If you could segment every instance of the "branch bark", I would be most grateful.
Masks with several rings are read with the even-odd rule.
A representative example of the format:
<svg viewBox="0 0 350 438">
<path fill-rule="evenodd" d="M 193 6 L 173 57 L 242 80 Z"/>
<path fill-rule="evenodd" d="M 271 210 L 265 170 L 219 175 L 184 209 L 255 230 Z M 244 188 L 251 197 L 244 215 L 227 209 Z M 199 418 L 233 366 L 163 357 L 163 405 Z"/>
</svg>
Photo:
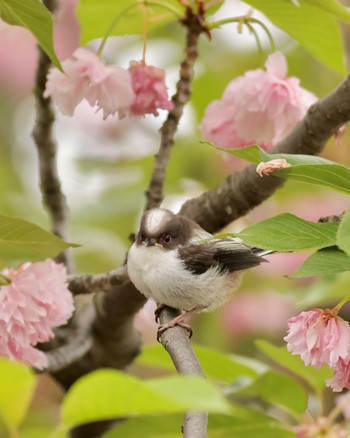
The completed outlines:
<svg viewBox="0 0 350 438">
<path fill-rule="evenodd" d="M 228 177 L 221 184 L 196 198 L 187 201 L 180 210 L 181 214 L 197 222 L 209 232 L 213 233 L 217 232 L 236 219 L 244 215 L 269 197 L 284 184 L 285 180 L 272 176 L 262 178 L 255 172 L 255 166 L 251 165 L 240 172 L 236 172 Z M 272 149 L 270 153 L 287 153 L 316 155 L 320 153 L 324 147 L 326 142 L 338 129 L 342 125 L 350 119 L 350 77 L 347 77 L 341 85 L 331 93 L 311 107 L 305 117 L 293 130 L 290 134 Z"/>
<path fill-rule="evenodd" d="M 188 375 L 197 375 L 205 377 L 204 373 L 189 340 L 188 333 L 184 328 L 177 326 L 164 332 L 160 337 L 160 341 L 170 356 L 179 374 Z M 184 438 L 205 438 L 207 429 L 208 417 L 208 412 L 186 412 L 183 425 L 183 434 Z M 164 324 L 169 322 L 179 314 L 178 310 L 167 307 L 162 310 L 160 317 L 160 322 Z"/>
<path fill-rule="evenodd" d="M 177 83 L 176 92 L 172 98 L 173 108 L 170 112 L 160 131 L 161 137 L 159 150 L 156 156 L 152 176 L 146 193 L 146 203 L 145 210 L 151 209 L 160 205 L 164 198 L 163 189 L 167 165 L 174 142 L 174 137 L 176 133 L 178 125 L 183 113 L 184 106 L 188 103 L 191 96 L 191 83 L 194 73 L 194 65 L 198 55 L 198 41 L 200 34 L 208 30 L 202 25 L 201 15 L 193 12 L 191 8 L 186 8 L 186 17 L 182 20 L 182 24 L 187 28 L 185 55 L 180 67 L 180 77 Z"/>
<path fill-rule="evenodd" d="M 39 61 L 36 74 L 36 81 L 34 93 L 35 97 L 36 119 L 32 135 L 36 145 L 39 159 L 40 185 L 43 203 L 47 210 L 50 218 L 52 232 L 63 239 L 68 241 L 69 235 L 69 211 L 64 193 L 62 192 L 60 179 L 58 175 L 56 158 L 57 150 L 57 146 L 52 133 L 55 117 L 50 98 L 44 98 L 43 95 L 45 88 L 47 74 L 51 63 L 50 59 L 39 46 Z M 66 265 L 68 272 L 72 272 L 73 266 L 71 250 L 67 249 L 56 257 L 56 261 L 64 263 Z M 44 4 L 52 13 L 56 6 L 55 0 L 44 0 Z"/>
</svg>

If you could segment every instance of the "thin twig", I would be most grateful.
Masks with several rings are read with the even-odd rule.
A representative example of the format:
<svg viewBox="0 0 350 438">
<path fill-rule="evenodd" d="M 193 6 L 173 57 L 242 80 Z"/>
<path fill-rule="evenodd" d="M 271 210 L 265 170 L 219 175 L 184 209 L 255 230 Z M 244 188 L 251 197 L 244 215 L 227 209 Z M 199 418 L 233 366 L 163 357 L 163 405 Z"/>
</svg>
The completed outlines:
<svg viewBox="0 0 350 438">
<path fill-rule="evenodd" d="M 56 158 L 57 148 L 56 143 L 52 135 L 52 131 L 55 118 L 50 98 L 44 98 L 43 95 L 45 89 L 47 73 L 51 64 L 50 60 L 40 47 L 39 50 L 39 61 L 36 76 L 35 94 L 36 116 L 35 126 L 32 133 L 37 149 L 39 161 L 40 173 L 40 186 L 43 202 L 48 212 L 53 233 L 65 240 L 69 240 L 69 212 L 65 197 L 61 188 L 61 183 L 58 175 Z M 57 256 L 56 261 L 64 263 L 66 265 L 68 272 L 72 272 L 72 259 L 70 251 L 68 249 Z M 43 4 L 52 12 L 55 8 L 56 3 L 55 0 L 44 0 Z"/>
<path fill-rule="evenodd" d="M 213 233 L 217 232 L 236 219 L 244 215 L 268 198 L 285 183 L 284 179 L 274 176 L 262 179 L 256 172 L 256 166 L 249 166 L 242 171 L 234 173 L 218 186 L 199 196 L 188 201 L 182 206 L 180 213 L 198 223 L 209 232 Z M 338 88 L 311 107 L 302 121 L 293 129 L 291 133 L 276 145 L 270 152 L 275 153 L 287 153 L 316 155 L 320 154 L 329 138 L 334 135 L 340 126 L 350 120 L 350 78 L 348 76 Z"/>
<path fill-rule="evenodd" d="M 170 356 L 179 374 L 190 375 L 197 375 L 205 377 L 201 366 L 189 340 L 188 332 L 183 327 L 176 326 L 171 329 L 167 330 L 161 335 L 160 340 L 163 346 Z M 183 434 L 184 438 L 205 438 L 207 429 L 208 417 L 208 412 L 192 412 L 194 411 L 185 413 L 185 416 L 183 426 Z M 160 314 L 160 322 L 164 324 L 169 322 L 180 313 L 176 310 L 168 307 L 165 307 Z"/>
<path fill-rule="evenodd" d="M 159 150 L 156 156 L 152 176 L 146 194 L 147 200 L 145 210 L 159 206 L 164 198 L 163 189 L 167 165 L 172 147 L 174 143 L 174 138 L 184 107 L 189 101 L 191 94 L 191 87 L 190 87 L 194 72 L 194 65 L 198 55 L 198 41 L 200 34 L 208 31 L 202 24 L 201 16 L 194 14 L 190 8 L 186 8 L 186 17 L 182 20 L 182 24 L 187 27 L 187 33 L 184 59 L 181 64 L 180 71 L 180 77 L 177 83 L 177 87 L 176 92 L 172 98 L 173 108 L 170 112 L 160 131 L 161 137 Z"/>
<path fill-rule="evenodd" d="M 107 292 L 115 287 L 115 286 L 120 285 L 125 282 L 128 278 L 126 267 L 124 264 L 124 266 L 104 274 L 88 275 L 77 276 L 73 275 L 70 276 L 68 282 L 68 286 L 73 295 L 89 294 L 95 292 L 104 291 L 102 292 Z"/>
</svg>

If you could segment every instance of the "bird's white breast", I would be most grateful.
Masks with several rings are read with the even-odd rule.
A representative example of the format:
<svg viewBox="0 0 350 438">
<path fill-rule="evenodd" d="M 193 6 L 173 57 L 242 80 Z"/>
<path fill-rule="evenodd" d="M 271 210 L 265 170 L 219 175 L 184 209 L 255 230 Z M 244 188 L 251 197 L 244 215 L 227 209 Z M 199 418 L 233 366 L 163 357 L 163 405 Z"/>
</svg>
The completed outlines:
<svg viewBox="0 0 350 438">
<path fill-rule="evenodd" d="M 219 273 L 216 268 L 211 268 L 203 274 L 197 275 L 186 269 L 183 263 L 177 254 L 177 250 L 165 250 L 160 246 L 154 246 L 150 247 L 133 244 L 129 252 L 127 266 L 130 279 L 141 293 L 160 304 L 165 304 L 178 309 L 189 310 L 200 305 L 207 306 L 207 310 L 212 310 L 224 304 L 239 286 L 242 274 L 239 272 L 228 274 Z"/>
</svg>

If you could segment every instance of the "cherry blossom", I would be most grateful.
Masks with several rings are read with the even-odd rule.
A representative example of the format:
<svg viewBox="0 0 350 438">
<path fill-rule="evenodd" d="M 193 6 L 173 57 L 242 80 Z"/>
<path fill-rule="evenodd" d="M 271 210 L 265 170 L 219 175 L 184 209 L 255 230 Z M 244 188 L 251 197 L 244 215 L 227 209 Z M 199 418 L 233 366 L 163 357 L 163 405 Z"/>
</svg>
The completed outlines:
<svg viewBox="0 0 350 438">
<path fill-rule="evenodd" d="M 135 95 L 134 101 L 131 106 L 131 115 L 140 116 L 147 114 L 152 114 L 157 116 L 159 109 L 171 110 L 173 107 L 173 103 L 169 100 L 165 83 L 165 75 L 164 70 L 152 66 L 146 65 L 144 61 L 137 62 L 132 60 L 130 63 L 129 71 L 131 75 L 132 85 Z"/>
<path fill-rule="evenodd" d="M 289 329 L 288 334 L 284 339 L 287 343 L 287 347 L 290 352 L 294 354 L 299 354 L 306 365 L 311 365 L 316 368 L 320 368 L 323 364 L 327 364 L 336 370 L 339 369 L 336 373 L 344 381 L 344 368 L 350 359 L 349 353 L 350 339 L 350 328 L 349 323 L 345 321 L 337 315 L 335 310 L 326 310 L 316 309 L 311 311 L 303 312 L 297 316 L 290 318 L 288 322 Z M 338 387 L 338 377 L 330 383 L 331 386 Z"/>
<path fill-rule="evenodd" d="M 298 121 L 302 119 L 310 105 L 317 100 L 316 96 L 299 85 L 299 79 L 295 77 L 287 77 L 287 65 L 284 55 L 278 51 L 269 56 L 265 64 L 266 68 L 249 71 L 229 83 L 224 92 L 222 98 L 213 105 L 208 107 L 201 124 L 203 138 L 214 142 L 219 140 L 219 146 L 232 148 L 257 143 L 268 149 L 288 134 Z M 220 126 L 224 128 L 219 137 L 217 130 Z"/>
<path fill-rule="evenodd" d="M 51 96 L 58 106 L 61 112 L 65 115 L 72 116 L 76 107 L 84 98 L 93 106 L 97 105 L 98 110 L 102 109 L 104 119 L 118 112 L 119 116 L 123 117 L 128 110 L 135 96 L 132 87 L 130 75 L 128 71 L 116 66 L 107 66 L 100 60 L 96 54 L 89 50 L 81 47 L 74 52 L 72 57 L 62 62 L 62 66 L 65 72 L 63 73 L 54 67 L 49 72 L 44 97 Z"/>
<path fill-rule="evenodd" d="M 345 388 L 350 389 L 350 358 L 344 359 L 340 358 L 338 362 L 331 367 L 334 369 L 334 374 L 332 378 L 326 380 L 327 386 L 331 387 L 333 391 L 337 392 L 341 391 Z"/>
<path fill-rule="evenodd" d="M 0 355 L 16 360 L 23 361 L 39 369 L 44 368 L 47 364 L 46 355 L 33 347 L 40 342 L 45 342 L 54 336 L 52 328 L 66 323 L 73 311 L 73 298 L 67 287 L 67 279 L 65 267 L 50 260 L 43 261 L 45 262 L 27 263 L 17 270 L 4 272 L 11 281 L 10 285 L 0 286 Z"/>
</svg>

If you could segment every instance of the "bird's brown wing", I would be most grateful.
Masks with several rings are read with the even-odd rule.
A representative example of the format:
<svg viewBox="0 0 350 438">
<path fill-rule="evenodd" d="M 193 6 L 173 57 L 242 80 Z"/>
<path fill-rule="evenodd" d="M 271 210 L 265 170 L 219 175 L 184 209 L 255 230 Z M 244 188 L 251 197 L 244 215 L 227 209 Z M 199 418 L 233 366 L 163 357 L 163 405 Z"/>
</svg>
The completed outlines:
<svg viewBox="0 0 350 438">
<path fill-rule="evenodd" d="M 217 267 L 221 271 L 233 272 L 250 268 L 258 265 L 266 260 L 255 254 L 250 248 L 238 241 L 233 239 L 223 239 L 221 240 L 214 240 L 202 243 L 197 243 L 185 246 L 179 247 L 179 255 L 186 268 L 195 274 L 202 274 L 212 267 Z"/>
</svg>

